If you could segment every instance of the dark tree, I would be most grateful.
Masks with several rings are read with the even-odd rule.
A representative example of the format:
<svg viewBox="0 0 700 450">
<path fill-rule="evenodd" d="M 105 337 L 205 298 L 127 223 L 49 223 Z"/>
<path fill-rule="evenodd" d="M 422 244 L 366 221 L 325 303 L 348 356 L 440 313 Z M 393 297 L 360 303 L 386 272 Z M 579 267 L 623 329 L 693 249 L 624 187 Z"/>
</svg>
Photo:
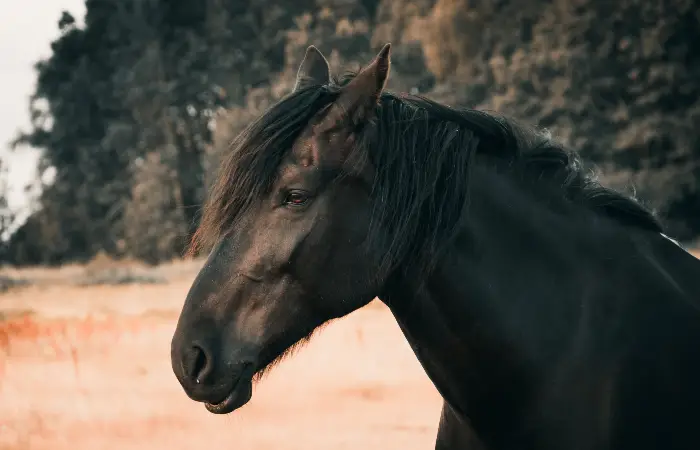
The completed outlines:
<svg viewBox="0 0 700 450">
<path fill-rule="evenodd" d="M 418 92 L 457 106 L 476 106 L 496 110 L 548 128 L 602 168 L 608 182 L 623 187 L 634 186 L 641 198 L 658 208 L 674 236 L 687 240 L 700 235 L 700 51 L 699 0 L 670 0 L 665 2 L 585 0 L 574 2 L 559 0 L 303 0 L 281 3 L 262 0 L 87 0 L 84 27 L 66 12 L 57 20 L 61 35 L 52 45 L 52 56 L 36 64 L 37 86 L 31 101 L 32 128 L 16 141 L 42 149 L 41 170 L 53 167 L 56 181 L 44 188 L 37 210 L 6 246 L 8 258 L 16 264 L 47 263 L 89 259 L 99 252 L 156 262 L 179 256 L 197 224 L 199 210 L 209 178 L 234 135 L 265 108 L 289 91 L 305 47 L 314 43 L 328 55 L 334 70 L 368 60 L 386 41 L 394 43 L 391 89 Z"/>
</svg>

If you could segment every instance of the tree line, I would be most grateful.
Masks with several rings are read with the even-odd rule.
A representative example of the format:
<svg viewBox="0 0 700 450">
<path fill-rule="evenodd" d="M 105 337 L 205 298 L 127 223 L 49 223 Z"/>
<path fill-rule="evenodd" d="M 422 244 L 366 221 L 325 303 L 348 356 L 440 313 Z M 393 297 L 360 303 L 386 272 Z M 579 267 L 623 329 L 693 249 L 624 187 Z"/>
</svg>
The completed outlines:
<svg viewBox="0 0 700 450">
<path fill-rule="evenodd" d="M 449 104 L 496 110 L 550 130 L 602 169 L 608 182 L 623 188 L 634 186 L 638 196 L 659 210 L 674 237 L 690 240 L 700 235 L 700 51 L 699 0 L 671 0 L 662 2 L 586 0 L 300 0 L 283 4 L 265 0 L 87 0 L 83 25 L 66 12 L 58 20 L 60 35 L 51 45 L 52 55 L 36 64 L 37 87 L 30 100 L 32 127 L 19 135 L 13 144 L 41 148 L 40 173 L 51 169 L 56 175 L 44 187 L 31 216 L 4 245 L 2 259 L 13 264 L 52 264 L 88 260 L 99 252 L 155 263 L 179 256 L 197 224 L 199 209 L 212 173 L 231 139 L 254 117 L 292 88 L 296 68 L 308 44 L 318 45 L 336 70 L 360 66 L 386 42 L 394 43 L 391 89 L 423 94 Z"/>
</svg>

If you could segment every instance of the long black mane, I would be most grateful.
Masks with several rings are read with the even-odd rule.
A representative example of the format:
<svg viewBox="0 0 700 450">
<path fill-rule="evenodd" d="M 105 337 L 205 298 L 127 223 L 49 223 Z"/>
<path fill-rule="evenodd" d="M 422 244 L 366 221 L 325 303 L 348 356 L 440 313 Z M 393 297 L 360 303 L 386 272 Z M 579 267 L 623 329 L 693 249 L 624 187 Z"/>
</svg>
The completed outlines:
<svg viewBox="0 0 700 450">
<path fill-rule="evenodd" d="M 591 172 L 585 170 L 578 155 L 551 138 L 549 134 L 518 123 L 508 118 L 476 110 L 452 108 L 419 96 L 383 93 L 378 104 L 376 116 L 369 125 L 357 129 L 359 149 L 364 151 L 377 171 L 372 197 L 374 212 L 368 244 L 380 246 L 386 257 L 384 268 L 390 270 L 399 266 L 431 265 L 459 230 L 468 213 L 470 172 L 476 157 L 490 160 L 526 177 L 548 181 L 557 186 L 564 198 L 632 227 L 662 232 L 662 227 L 652 212 L 632 197 L 602 186 Z M 342 86 L 352 78 L 351 73 L 327 86 L 313 86 L 293 93 L 271 108 L 237 137 L 223 163 L 204 210 L 200 227 L 193 241 L 193 250 L 211 244 L 229 231 L 239 217 L 267 192 L 275 178 L 280 164 L 297 136 L 312 117 L 336 98 Z"/>
</svg>

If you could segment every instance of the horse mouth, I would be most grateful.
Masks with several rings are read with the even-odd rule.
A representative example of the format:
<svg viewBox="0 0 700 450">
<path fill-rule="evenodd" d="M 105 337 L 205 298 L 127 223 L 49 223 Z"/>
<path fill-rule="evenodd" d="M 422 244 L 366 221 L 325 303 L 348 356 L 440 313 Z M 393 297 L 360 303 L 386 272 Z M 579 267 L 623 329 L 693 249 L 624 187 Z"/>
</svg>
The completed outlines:
<svg viewBox="0 0 700 450">
<path fill-rule="evenodd" d="M 247 374 L 243 374 L 235 383 L 229 393 L 224 399 L 217 403 L 212 403 L 206 402 L 205 407 L 210 413 L 217 414 L 228 414 L 240 408 L 249 402 L 252 396 L 252 377 Z"/>
</svg>

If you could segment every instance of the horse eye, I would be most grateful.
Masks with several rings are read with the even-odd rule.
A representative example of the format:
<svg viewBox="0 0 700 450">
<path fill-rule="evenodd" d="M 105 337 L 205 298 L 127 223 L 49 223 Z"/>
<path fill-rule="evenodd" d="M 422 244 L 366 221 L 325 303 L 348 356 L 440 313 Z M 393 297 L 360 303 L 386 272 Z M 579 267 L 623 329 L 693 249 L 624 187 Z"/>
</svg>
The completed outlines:
<svg viewBox="0 0 700 450">
<path fill-rule="evenodd" d="M 305 193 L 301 191 L 289 191 L 286 195 L 284 203 L 289 206 L 301 206 L 306 204 L 309 200 L 309 196 Z"/>
</svg>

